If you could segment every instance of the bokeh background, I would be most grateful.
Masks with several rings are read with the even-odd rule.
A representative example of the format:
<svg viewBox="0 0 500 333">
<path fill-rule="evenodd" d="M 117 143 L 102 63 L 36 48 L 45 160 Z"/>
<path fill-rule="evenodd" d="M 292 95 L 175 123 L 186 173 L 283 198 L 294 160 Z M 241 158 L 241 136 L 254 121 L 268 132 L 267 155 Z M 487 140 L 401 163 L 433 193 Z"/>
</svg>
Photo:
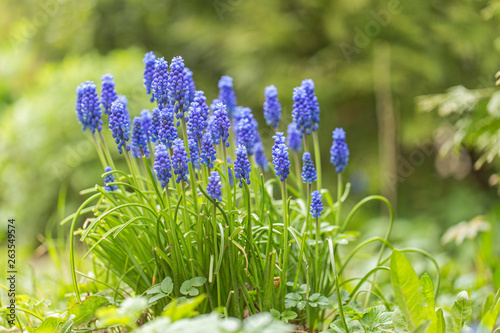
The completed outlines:
<svg viewBox="0 0 500 333">
<path fill-rule="evenodd" d="M 336 175 L 328 162 L 332 129 L 344 126 L 352 158 L 344 177 L 352 183 L 352 202 L 368 194 L 383 193 L 397 206 L 398 226 L 394 237 L 413 236 L 410 241 L 429 251 L 442 252 L 439 240 L 448 227 L 497 210 L 498 200 L 497 188 L 488 184 L 495 167 L 489 164 L 476 171 L 472 166 L 477 156 L 473 149 L 465 148 L 443 157 L 438 153 L 453 131 L 438 114 L 416 112 L 416 96 L 441 93 L 451 86 L 462 85 L 470 89 L 494 87 L 494 75 L 500 68 L 499 1 L 493 0 L 386 0 L 207 0 L 164 1 L 128 0 L 1 0 L 0 8 L 0 216 L 15 216 L 23 230 L 21 242 L 33 252 L 48 233 L 64 234 L 68 230 L 54 227 L 84 200 L 78 191 L 102 182 L 100 168 L 89 135 L 81 131 L 74 112 L 76 86 L 85 79 L 99 82 L 103 73 L 114 75 L 118 92 L 127 96 L 132 116 L 151 106 L 142 85 L 143 54 L 151 50 L 167 59 L 180 54 L 193 72 L 197 88 L 205 91 L 209 101 L 217 96 L 217 82 L 221 75 L 232 75 L 239 105 L 251 107 L 260 123 L 263 139 L 269 143 L 272 132 L 261 119 L 265 85 L 277 85 L 284 113 L 280 131 L 291 121 L 292 91 L 306 77 L 314 80 L 321 109 L 320 135 L 325 186 L 334 190 Z M 355 221 L 363 231 L 379 224 L 373 215 L 385 216 L 380 206 L 373 206 Z M 1 219 L 0 226 L 3 231 L 7 219 Z"/>
</svg>

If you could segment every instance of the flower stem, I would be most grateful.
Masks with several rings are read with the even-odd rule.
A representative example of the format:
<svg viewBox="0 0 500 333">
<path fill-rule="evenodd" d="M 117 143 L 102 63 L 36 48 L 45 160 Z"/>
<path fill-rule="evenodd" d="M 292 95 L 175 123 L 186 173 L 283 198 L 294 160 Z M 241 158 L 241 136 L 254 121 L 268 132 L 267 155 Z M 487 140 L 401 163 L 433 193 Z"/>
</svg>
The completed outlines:
<svg viewBox="0 0 500 333">
<path fill-rule="evenodd" d="M 322 182 L 321 161 L 321 156 L 320 152 L 319 141 L 317 131 L 313 131 L 313 142 L 315 159 L 317 174 L 317 190 L 321 190 L 322 186 Z"/>
</svg>

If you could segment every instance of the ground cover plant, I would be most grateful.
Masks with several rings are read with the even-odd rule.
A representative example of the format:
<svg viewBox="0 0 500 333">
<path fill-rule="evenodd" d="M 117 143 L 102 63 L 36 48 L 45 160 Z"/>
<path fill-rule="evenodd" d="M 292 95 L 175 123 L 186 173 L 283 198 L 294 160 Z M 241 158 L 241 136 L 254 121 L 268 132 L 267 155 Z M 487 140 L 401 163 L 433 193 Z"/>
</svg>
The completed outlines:
<svg viewBox="0 0 500 333">
<path fill-rule="evenodd" d="M 249 108 L 238 106 L 232 78 L 224 75 L 219 82 L 219 97 L 209 104 L 203 92 L 195 86 L 194 76 L 178 55 L 169 62 L 150 52 L 144 56 L 144 98 L 150 98 L 152 110 L 143 110 L 132 118 L 125 96 L 118 95 L 113 76 L 103 75 L 100 92 L 95 82 L 87 81 L 76 88 L 76 116 L 95 147 L 102 165 L 101 178 L 94 187 L 81 191 L 86 199 L 79 209 L 60 222 L 71 226 L 69 255 L 73 284 L 72 296 L 67 310 L 46 311 L 47 304 L 25 297 L 15 326 L 31 332 L 107 331 L 166 332 L 190 331 L 251 332 L 323 331 L 336 332 L 460 332 L 472 324 L 481 332 L 491 332 L 495 327 L 500 307 L 500 293 L 487 296 L 480 315 L 472 316 L 472 303 L 467 292 L 460 292 L 449 309 L 436 308 L 441 282 L 439 265 L 432 255 L 417 248 L 395 248 L 390 240 L 394 222 L 393 210 L 389 201 L 380 195 L 369 196 L 343 210 L 349 197 L 350 185 L 343 182 L 342 173 L 349 165 L 348 134 L 341 128 L 332 128 L 320 123 L 320 108 L 313 80 L 303 80 L 293 93 L 292 123 L 281 125 L 287 132 L 275 131 L 273 147 L 264 147 L 259 132 L 263 127 L 280 128 L 282 110 L 276 86 L 265 87 L 263 108 L 266 124 L 258 124 Z M 382 235 L 366 237 L 351 229 L 350 224 L 364 205 L 380 203 L 386 206 L 386 230 Z M 322 170 L 318 134 L 320 129 L 332 132 L 329 170 Z M 434 265 L 432 272 L 419 277 L 407 258 L 407 254 L 417 254 Z M 321 184 L 324 171 L 337 173 L 336 193 L 332 193 Z M 361 255 L 369 255 L 371 266 L 364 270 L 353 269 L 353 262 Z M 93 275 L 81 273 L 82 258 L 91 259 Z M 86 243 L 88 250 L 82 257 L 75 249 L 76 240 Z M 114 142 L 107 141 L 102 131 L 111 131 Z M 112 150 L 117 150 L 122 158 L 113 158 Z"/>
</svg>

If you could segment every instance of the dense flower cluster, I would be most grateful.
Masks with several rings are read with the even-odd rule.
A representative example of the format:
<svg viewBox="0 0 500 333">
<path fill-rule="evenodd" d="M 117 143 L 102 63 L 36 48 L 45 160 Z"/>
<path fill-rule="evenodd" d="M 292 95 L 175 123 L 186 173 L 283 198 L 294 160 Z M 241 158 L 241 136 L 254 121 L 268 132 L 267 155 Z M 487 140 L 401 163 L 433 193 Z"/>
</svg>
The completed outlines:
<svg viewBox="0 0 500 333">
<path fill-rule="evenodd" d="M 293 122 L 288 125 L 287 132 L 287 143 L 291 151 L 296 152 L 300 152 L 302 149 L 302 134 L 298 129 L 296 123 Z"/>
<path fill-rule="evenodd" d="M 237 128 L 236 133 L 237 141 L 236 139 L 237 144 L 245 147 L 250 155 L 253 155 L 253 147 L 255 143 L 256 139 L 257 124 L 253 117 L 244 117 L 237 122 Z"/>
<path fill-rule="evenodd" d="M 310 116 L 311 114 L 311 130 L 315 131 L 319 128 L 320 114 L 320 110 L 318 101 L 316 95 L 314 91 L 315 87 L 313 80 L 307 79 L 302 81 L 301 87 L 304 89 L 305 93 L 306 101 L 308 105 Z"/>
<path fill-rule="evenodd" d="M 76 114 L 78 122 L 82 124 L 84 123 L 83 116 L 82 107 L 82 103 L 83 91 L 84 83 L 82 83 L 78 85 L 76 89 L 77 99 L 75 105 Z"/>
<path fill-rule="evenodd" d="M 309 135 L 312 131 L 316 131 L 318 129 L 319 125 L 320 110 L 318 101 L 314 91 L 315 87 L 314 83 L 310 78 L 302 81 L 301 86 L 294 88 L 293 95 L 293 100 L 294 102 L 292 112 L 293 120 L 297 125 L 297 129 L 302 133 Z"/>
<path fill-rule="evenodd" d="M 110 173 L 104 177 L 104 185 L 105 185 L 104 189 L 109 192 L 118 190 L 118 185 L 114 184 L 109 185 L 109 183 L 115 182 L 115 179 L 114 174 Z M 109 172 L 113 170 L 112 169 L 110 166 L 107 166 L 104 170 L 105 172 Z"/>
<path fill-rule="evenodd" d="M 152 114 L 147 109 L 143 109 L 140 113 L 141 120 L 144 133 L 146 137 L 146 139 L 149 143 L 150 138 L 149 137 L 149 130 L 152 125 Z"/>
<path fill-rule="evenodd" d="M 143 155 L 147 157 L 149 156 L 149 152 L 147 143 L 148 143 L 147 135 L 143 129 L 141 117 L 136 116 L 133 121 L 132 135 L 131 140 L 131 146 L 130 148 L 134 157 L 139 158 Z"/>
<path fill-rule="evenodd" d="M 236 178 L 239 179 L 239 188 L 243 187 L 243 180 L 246 180 L 247 184 L 250 184 L 250 180 L 249 176 L 251 168 L 251 165 L 248 159 L 247 151 L 245 147 L 239 144 L 235 151 L 236 159 L 234 165 L 234 170 Z"/>
<path fill-rule="evenodd" d="M 278 125 L 281 117 L 281 105 L 277 96 L 278 94 L 278 90 L 274 85 L 270 85 L 265 88 L 265 101 L 263 105 L 264 115 L 265 120 L 266 118 L 266 124 L 271 126 L 275 129 Z"/>
<path fill-rule="evenodd" d="M 161 126 L 161 112 L 159 108 L 154 108 L 152 111 L 152 118 L 151 125 L 149 128 L 148 134 L 151 142 L 156 143 L 159 139 L 159 133 Z"/>
<path fill-rule="evenodd" d="M 80 99 L 80 108 L 77 108 L 77 118 L 83 124 L 82 130 L 86 130 L 88 128 L 94 134 L 96 130 L 101 131 L 103 123 L 101 119 L 102 113 L 99 103 L 99 98 L 97 92 L 97 88 L 95 84 L 91 81 L 86 81 L 81 87 L 79 99 Z"/>
<path fill-rule="evenodd" d="M 285 181 L 288 176 L 290 171 L 289 169 L 291 164 L 289 160 L 288 148 L 286 144 L 286 139 L 282 132 L 277 132 L 275 136 L 273 136 L 275 143 L 272 149 L 273 165 L 275 169 L 276 176 L 280 176 L 280 181 Z"/>
<path fill-rule="evenodd" d="M 187 177 L 189 173 L 188 165 L 189 161 L 185 148 L 183 140 L 179 138 L 174 140 L 172 145 L 173 153 L 171 160 L 174 173 L 177 176 L 176 181 L 178 184 L 182 180 L 187 182 Z"/>
<path fill-rule="evenodd" d="M 182 57 L 178 56 L 173 58 L 170 67 L 170 73 L 168 79 L 168 97 L 169 105 L 173 107 L 173 111 L 175 116 L 178 120 L 177 126 L 179 126 L 179 120 L 184 117 L 184 113 L 188 111 L 189 103 L 190 105 L 189 96 L 189 82 L 186 76 L 184 61 Z"/>
<path fill-rule="evenodd" d="M 222 191 L 221 178 L 218 172 L 214 171 L 213 170 L 208 178 L 207 192 L 210 197 L 214 200 L 217 201 L 221 201 L 222 199 Z"/>
<path fill-rule="evenodd" d="M 151 88 L 152 88 L 153 77 L 155 70 L 155 65 L 156 57 L 154 53 L 152 52 L 147 52 L 144 57 L 143 61 L 145 65 L 145 68 L 143 76 L 143 83 L 145 88 L 148 95 L 152 92 Z M 151 100 L 152 102 L 153 100 L 153 96 Z"/>
<path fill-rule="evenodd" d="M 123 147 L 126 147 L 127 151 L 130 148 L 125 146 L 128 140 L 129 142 L 130 128 L 129 117 L 124 106 L 118 101 L 112 102 L 109 118 L 109 129 L 112 131 L 112 135 L 115 140 L 115 142 L 118 146 L 118 150 L 120 154 L 123 152 Z"/>
<path fill-rule="evenodd" d="M 159 180 L 162 187 L 166 187 L 171 177 L 171 170 L 172 168 L 167 148 L 164 144 L 158 144 L 156 148 L 154 156 L 155 156 L 154 169 L 158 180 Z"/>
<path fill-rule="evenodd" d="M 160 58 L 155 60 L 153 79 L 151 86 L 152 90 L 152 95 L 153 99 L 157 101 L 159 107 L 162 108 L 167 105 L 168 101 L 168 96 L 167 92 L 169 75 L 168 70 L 168 62 L 163 59 L 165 58 Z"/>
<path fill-rule="evenodd" d="M 226 109 L 226 105 L 222 103 L 217 103 L 215 107 L 214 114 L 213 124 L 211 124 L 211 130 L 213 138 L 215 144 L 219 144 L 221 141 L 229 148 L 229 140 L 228 142 L 229 135 L 230 121 L 227 114 Z"/>
<path fill-rule="evenodd" d="M 169 148 L 171 147 L 174 140 L 178 138 L 178 133 L 174 123 L 174 116 L 173 109 L 169 106 L 165 109 L 160 111 L 160 128 L 158 134 L 160 142 L 164 144 Z"/>
<path fill-rule="evenodd" d="M 308 152 L 304 152 L 303 157 L 303 167 L 301 175 L 302 179 L 304 183 L 311 183 L 315 181 L 316 181 L 317 177 L 316 170 L 313 162 L 311 158 L 311 154 Z"/>
<path fill-rule="evenodd" d="M 207 120 L 210 114 L 210 110 L 206 102 L 206 97 L 204 96 L 204 92 L 200 90 L 196 91 L 195 90 L 193 101 L 194 102 L 198 103 L 198 104 L 201 109 L 201 116 L 206 120 Z"/>
<path fill-rule="evenodd" d="M 199 149 L 198 140 L 197 140 L 193 138 L 189 138 L 188 140 L 188 144 L 190 155 L 189 154 L 190 158 L 192 164 L 194 168 L 198 169 L 200 168 L 199 159 L 200 150 Z"/>
<path fill-rule="evenodd" d="M 312 198 L 310 208 L 311 217 L 318 218 L 320 217 L 323 210 L 322 196 L 319 191 L 313 191 L 312 194 Z"/>
<path fill-rule="evenodd" d="M 101 80 L 102 81 L 101 102 L 101 103 L 103 107 L 105 115 L 110 113 L 112 103 L 117 100 L 117 94 L 115 88 L 115 83 L 113 79 L 113 76 L 109 74 L 104 74 Z"/>
<path fill-rule="evenodd" d="M 211 133 L 207 132 L 203 135 L 202 142 L 200 152 L 200 164 L 208 166 L 209 168 L 213 168 L 213 163 L 216 159 L 216 151 L 214 147 L 214 144 Z"/>
<path fill-rule="evenodd" d="M 349 158 L 349 150 L 347 145 L 345 141 L 346 136 L 344 130 L 341 128 L 336 128 L 332 134 L 333 142 L 330 151 L 331 154 L 330 161 L 335 167 L 337 173 L 342 173 L 347 166 Z"/>
<path fill-rule="evenodd" d="M 233 89 L 233 81 L 232 77 L 226 75 L 222 76 L 218 83 L 219 93 L 218 97 L 219 103 L 221 102 L 225 104 L 226 106 L 229 119 L 232 119 L 235 109 L 237 105 L 237 101 L 235 93 Z"/>
<path fill-rule="evenodd" d="M 196 90 L 195 82 L 194 81 L 193 76 L 193 72 L 188 68 L 186 67 L 184 68 L 185 78 L 187 82 L 186 86 L 187 88 L 187 98 L 190 104 L 194 101 L 194 97 Z"/>
<path fill-rule="evenodd" d="M 190 138 L 195 138 L 193 139 L 201 141 L 206 125 L 206 118 L 204 117 L 203 110 L 201 106 L 198 102 L 192 102 L 189 108 L 189 113 L 187 125 L 188 134 Z"/>
</svg>

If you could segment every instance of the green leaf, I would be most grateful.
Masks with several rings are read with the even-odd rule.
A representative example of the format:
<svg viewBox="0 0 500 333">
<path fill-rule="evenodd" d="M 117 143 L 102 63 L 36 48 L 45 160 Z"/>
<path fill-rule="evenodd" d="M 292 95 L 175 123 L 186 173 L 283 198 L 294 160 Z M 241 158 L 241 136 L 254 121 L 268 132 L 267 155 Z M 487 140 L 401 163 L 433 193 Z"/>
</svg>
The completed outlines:
<svg viewBox="0 0 500 333">
<path fill-rule="evenodd" d="M 417 333 L 426 333 L 428 330 L 431 323 L 429 320 L 425 320 L 412 332 Z M 431 332 L 433 332 L 432 330 Z"/>
<path fill-rule="evenodd" d="M 399 308 L 397 308 L 393 313 L 392 320 L 395 330 L 398 333 L 404 333 L 409 332 L 408 329 L 408 325 L 406 320 L 404 316 Z"/>
<path fill-rule="evenodd" d="M 278 310 L 274 309 L 271 309 L 270 312 L 272 315 L 276 320 L 280 320 L 281 318 L 281 314 Z"/>
<path fill-rule="evenodd" d="M 206 282 L 206 278 L 202 277 L 196 277 L 189 280 L 183 282 L 182 286 L 181 284 L 180 292 L 185 295 L 196 296 L 200 293 L 199 292 L 196 288 L 193 287 L 198 287 L 202 286 Z"/>
<path fill-rule="evenodd" d="M 205 277 L 195 277 L 190 280 L 191 282 L 191 286 L 195 287 L 199 287 L 204 285 L 207 280 Z"/>
<path fill-rule="evenodd" d="M 60 318 L 51 317 L 47 317 L 34 332 L 37 333 L 51 333 L 56 332 L 58 327 L 64 322 L 64 320 Z"/>
<path fill-rule="evenodd" d="M 98 309 L 108 304 L 108 300 L 104 297 L 100 296 L 89 296 L 80 304 L 75 305 L 68 309 L 68 315 L 75 315 L 74 322 L 74 326 L 78 326 L 82 324 L 87 323 L 96 316 L 95 314 Z"/>
<path fill-rule="evenodd" d="M 440 307 L 436 312 L 437 319 L 436 332 L 439 333 L 446 333 L 446 322 L 444 318 L 443 310 Z"/>
<path fill-rule="evenodd" d="M 157 285 L 154 286 L 150 288 L 146 291 L 146 294 L 151 295 L 151 294 L 155 294 L 161 292 L 161 286 L 157 284 Z"/>
<path fill-rule="evenodd" d="M 380 316 L 384 313 L 385 309 L 384 305 L 380 306 L 373 307 L 366 311 L 365 312 L 362 317 L 360 321 L 360 322 L 362 326 L 371 328 L 378 324 Z"/>
<path fill-rule="evenodd" d="M 458 295 L 456 300 L 451 310 L 453 326 L 454 326 L 454 332 L 460 333 L 466 322 L 466 321 L 470 319 L 472 312 L 472 303 L 469 299 L 466 291 L 461 291 Z"/>
<path fill-rule="evenodd" d="M 161 286 L 161 291 L 167 295 L 169 295 L 173 290 L 174 285 L 173 284 L 172 279 L 169 277 L 167 277 L 162 281 Z"/>
<path fill-rule="evenodd" d="M 167 296 L 168 295 L 162 292 L 160 292 L 156 294 L 149 299 L 148 303 L 150 304 L 162 298 Z"/>
<path fill-rule="evenodd" d="M 426 315 L 426 319 L 430 320 L 430 325 L 428 329 L 429 332 L 436 332 L 437 318 L 435 310 L 434 287 L 432 280 L 426 272 L 420 279 L 420 284 L 422 288 L 422 292 L 424 296 L 426 304 L 424 310 Z"/>
<path fill-rule="evenodd" d="M 284 322 L 288 323 L 289 320 L 291 320 L 295 319 L 298 315 L 296 312 L 289 310 L 285 310 L 281 315 Z"/>
<path fill-rule="evenodd" d="M 309 301 L 313 301 L 313 302 L 317 300 L 321 295 L 319 293 L 315 293 L 313 294 L 309 297 Z"/>
<path fill-rule="evenodd" d="M 478 332 L 491 332 L 497 320 L 500 310 L 500 289 L 499 289 L 496 294 L 494 299 L 489 309 L 485 314 L 482 319 L 479 325 L 479 329 Z"/>
<path fill-rule="evenodd" d="M 307 303 L 304 301 L 301 301 L 297 302 L 297 307 L 299 310 L 303 310 L 305 307 Z"/>
<path fill-rule="evenodd" d="M 285 301 L 285 307 L 287 308 L 291 308 L 296 306 L 297 305 L 297 301 L 294 300 L 290 298 L 286 298 Z"/>
<path fill-rule="evenodd" d="M 409 262 L 401 252 L 394 250 L 391 259 L 391 275 L 392 285 L 395 296 L 395 301 L 406 320 L 409 329 L 413 331 L 426 319 L 423 306 L 424 302 L 424 295 L 422 294 L 420 282 L 413 268 Z"/>
</svg>

